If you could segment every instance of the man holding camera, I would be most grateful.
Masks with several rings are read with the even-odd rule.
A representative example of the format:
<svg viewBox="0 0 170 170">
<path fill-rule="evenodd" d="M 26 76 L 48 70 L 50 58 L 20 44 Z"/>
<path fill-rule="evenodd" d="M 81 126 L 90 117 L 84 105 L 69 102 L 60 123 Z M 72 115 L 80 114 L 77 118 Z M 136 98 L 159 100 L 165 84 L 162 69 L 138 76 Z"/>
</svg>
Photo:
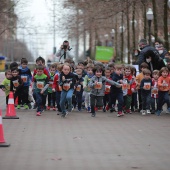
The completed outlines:
<svg viewBox="0 0 170 170">
<path fill-rule="evenodd" d="M 69 43 L 66 39 L 63 43 L 63 45 L 61 45 L 60 49 L 57 51 L 56 56 L 59 57 L 59 62 L 65 63 L 64 62 L 64 60 L 69 58 L 73 58 L 73 57 L 70 52 L 71 48 L 70 49 Z"/>
</svg>

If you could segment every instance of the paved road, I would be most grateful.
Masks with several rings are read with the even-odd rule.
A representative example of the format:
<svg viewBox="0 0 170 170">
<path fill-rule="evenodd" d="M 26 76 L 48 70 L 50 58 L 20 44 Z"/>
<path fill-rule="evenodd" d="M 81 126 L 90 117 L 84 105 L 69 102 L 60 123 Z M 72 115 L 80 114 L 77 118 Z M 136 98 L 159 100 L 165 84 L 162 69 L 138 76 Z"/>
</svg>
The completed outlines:
<svg viewBox="0 0 170 170">
<path fill-rule="evenodd" d="M 116 117 L 116 113 L 104 113 L 99 111 L 95 118 L 90 117 L 90 114 L 85 112 L 73 112 L 64 119 L 59 116 L 53 111 L 45 111 L 41 117 L 35 117 L 35 111 L 31 110 L 17 110 L 17 115 L 21 119 L 15 120 L 3 120 L 3 124 L 6 141 L 12 144 L 7 148 L 0 148 L 0 170 L 81 170 L 131 170 L 135 169 L 148 170 L 170 170 L 170 115 L 163 115 L 159 117 L 154 115 L 142 116 L 137 113 L 125 116 L 120 118 Z M 0 98 L 1 106 L 3 115 L 5 115 L 5 101 L 2 96 Z"/>
</svg>

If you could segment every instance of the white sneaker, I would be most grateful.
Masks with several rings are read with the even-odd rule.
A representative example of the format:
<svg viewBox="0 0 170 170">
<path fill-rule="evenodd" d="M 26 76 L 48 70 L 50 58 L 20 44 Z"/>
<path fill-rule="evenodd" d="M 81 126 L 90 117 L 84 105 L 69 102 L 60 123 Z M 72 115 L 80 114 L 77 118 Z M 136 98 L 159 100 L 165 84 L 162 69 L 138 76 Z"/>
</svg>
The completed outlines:
<svg viewBox="0 0 170 170">
<path fill-rule="evenodd" d="M 151 114 L 150 110 L 146 110 L 147 115 L 148 114 Z"/>
<path fill-rule="evenodd" d="M 146 115 L 146 114 L 145 110 L 142 110 L 142 115 Z"/>
</svg>

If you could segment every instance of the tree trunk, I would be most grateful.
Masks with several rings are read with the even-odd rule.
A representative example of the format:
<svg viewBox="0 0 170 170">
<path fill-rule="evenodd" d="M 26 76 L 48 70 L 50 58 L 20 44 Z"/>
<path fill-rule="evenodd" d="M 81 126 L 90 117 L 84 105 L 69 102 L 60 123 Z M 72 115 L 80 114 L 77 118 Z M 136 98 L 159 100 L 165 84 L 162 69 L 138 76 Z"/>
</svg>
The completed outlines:
<svg viewBox="0 0 170 170">
<path fill-rule="evenodd" d="M 158 33 L 157 19 L 157 10 L 156 1 L 154 0 L 152 0 L 153 9 L 154 23 L 154 34 L 155 40 L 156 42 L 158 38 L 157 31 Z"/>
<path fill-rule="evenodd" d="M 127 15 L 126 13 L 127 21 L 127 41 L 128 55 L 128 64 L 130 64 L 130 35 L 129 22 L 129 6 L 128 8 L 129 4 L 128 6 L 128 0 L 126 1 Z"/>
<path fill-rule="evenodd" d="M 164 36 L 165 44 L 164 45 L 167 50 L 169 49 L 168 33 L 168 19 L 167 21 L 168 17 L 168 9 L 167 0 L 164 0 L 164 21 L 163 19 L 164 23 Z"/>
<path fill-rule="evenodd" d="M 136 3 L 134 0 L 133 5 L 132 18 L 132 30 L 133 40 L 133 44 L 132 42 L 133 46 L 133 52 L 136 48 L 135 39 L 135 7 Z"/>
</svg>

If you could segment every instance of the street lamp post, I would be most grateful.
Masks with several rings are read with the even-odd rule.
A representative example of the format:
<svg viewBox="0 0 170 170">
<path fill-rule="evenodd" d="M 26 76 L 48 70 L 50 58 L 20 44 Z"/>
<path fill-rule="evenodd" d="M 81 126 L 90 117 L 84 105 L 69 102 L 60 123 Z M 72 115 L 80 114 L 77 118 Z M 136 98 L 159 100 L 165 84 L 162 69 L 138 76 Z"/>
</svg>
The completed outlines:
<svg viewBox="0 0 170 170">
<path fill-rule="evenodd" d="M 147 14 L 146 12 L 146 17 L 148 21 L 149 33 L 148 31 L 149 41 L 150 46 L 151 44 L 151 23 L 153 19 L 153 12 L 151 8 L 149 8 Z"/>
<path fill-rule="evenodd" d="M 168 0 L 168 6 L 170 9 L 170 0 Z"/>
</svg>

